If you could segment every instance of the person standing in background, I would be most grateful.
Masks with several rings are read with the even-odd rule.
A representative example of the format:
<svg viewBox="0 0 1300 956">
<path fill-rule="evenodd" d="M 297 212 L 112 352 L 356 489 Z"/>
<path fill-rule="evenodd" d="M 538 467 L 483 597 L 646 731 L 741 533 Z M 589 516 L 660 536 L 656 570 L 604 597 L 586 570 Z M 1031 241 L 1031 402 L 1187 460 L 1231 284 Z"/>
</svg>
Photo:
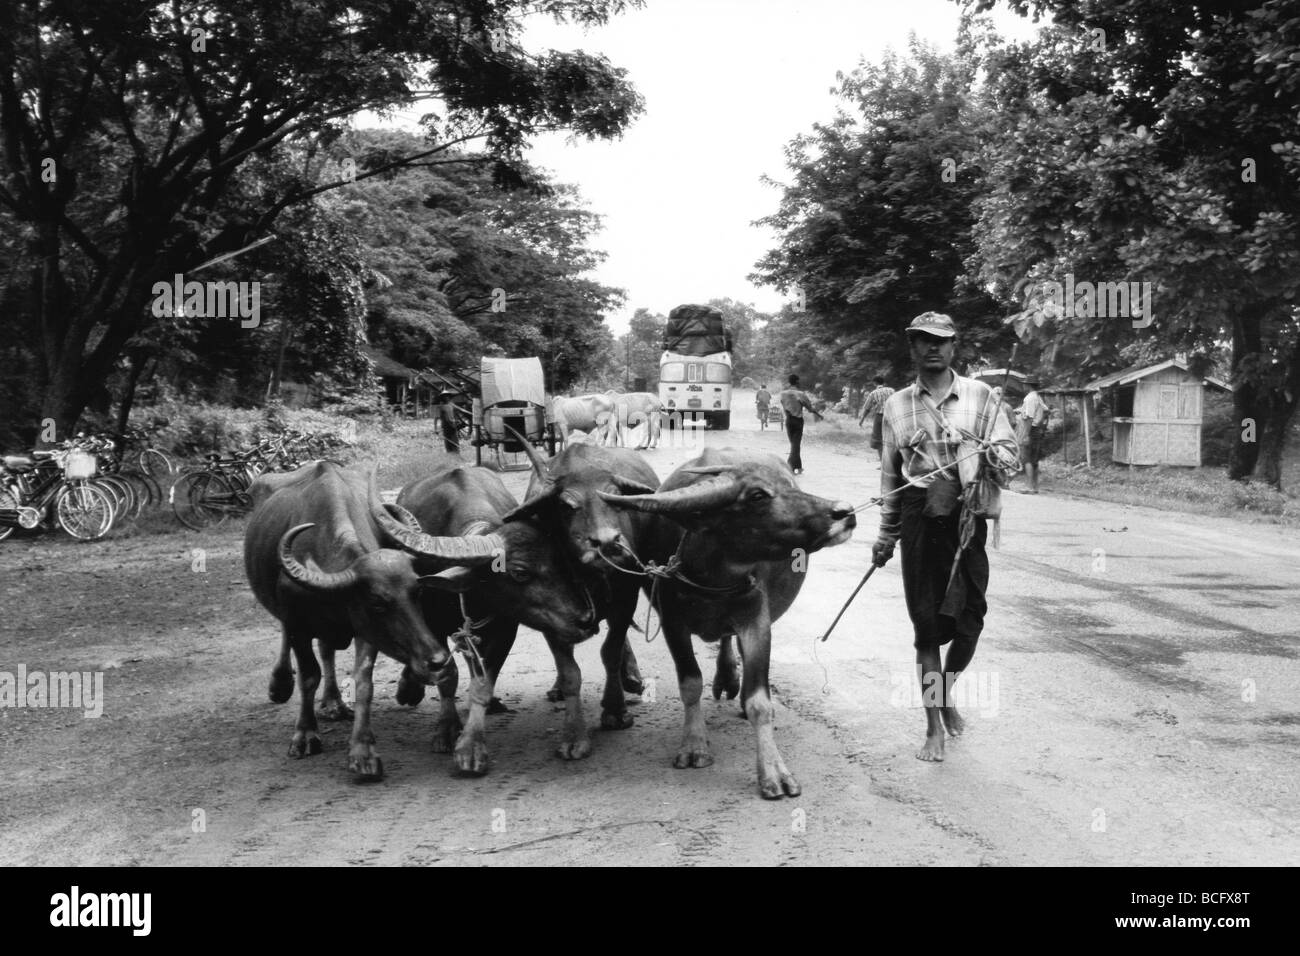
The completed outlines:
<svg viewBox="0 0 1300 956">
<path fill-rule="evenodd" d="M 1015 434 L 1020 448 L 1020 456 L 1026 480 L 1029 486 L 1027 493 L 1035 495 L 1039 493 L 1039 462 L 1041 458 L 1042 446 L 1050 413 L 1050 409 L 1037 390 L 1042 383 L 1036 378 L 1026 380 L 1028 391 L 1021 405 Z"/>
<path fill-rule="evenodd" d="M 808 409 L 819 421 L 824 419 L 817 411 L 808 395 L 798 388 L 799 376 L 792 374 L 788 378 L 789 386 L 779 394 L 779 399 L 785 418 L 786 429 L 790 442 L 790 450 L 788 464 L 796 475 L 803 473 L 801 454 L 801 446 L 804 422 L 803 410 Z"/>
<path fill-rule="evenodd" d="M 772 397 L 764 382 L 756 394 L 757 415 L 759 419 L 761 429 L 767 429 Z"/>
<path fill-rule="evenodd" d="M 875 388 L 866 398 L 859 420 L 859 424 L 861 428 L 868 415 L 872 416 L 873 422 L 870 447 L 882 455 L 882 443 L 883 411 L 886 400 L 893 394 L 895 390 L 885 385 L 885 379 L 881 376 L 876 376 L 874 380 Z"/>
</svg>

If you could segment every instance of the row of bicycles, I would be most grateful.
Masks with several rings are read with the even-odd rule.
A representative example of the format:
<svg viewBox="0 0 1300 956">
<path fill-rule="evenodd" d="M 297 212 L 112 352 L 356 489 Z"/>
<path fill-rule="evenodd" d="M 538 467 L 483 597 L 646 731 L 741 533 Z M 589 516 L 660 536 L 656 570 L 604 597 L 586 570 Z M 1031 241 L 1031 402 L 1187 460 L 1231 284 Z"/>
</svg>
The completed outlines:
<svg viewBox="0 0 1300 956">
<path fill-rule="evenodd" d="M 218 526 L 231 517 L 248 513 L 252 509 L 251 486 L 260 475 L 274 471 L 293 471 L 309 460 L 331 459 L 350 443 L 335 433 L 310 433 L 284 429 L 230 455 L 209 454 L 203 464 L 183 471 L 172 484 L 169 499 L 175 515 L 182 524 L 196 530 Z"/>
<path fill-rule="evenodd" d="M 148 508 L 168 506 L 182 524 L 196 530 L 212 527 L 251 509 L 250 487 L 258 476 L 269 471 L 292 471 L 305 461 L 335 455 L 349 443 L 335 433 L 278 429 L 230 455 L 210 454 L 202 464 L 178 468 L 167 454 L 153 445 L 152 434 L 168 424 L 160 419 L 148 428 L 134 427 L 121 436 L 79 434 L 57 447 L 34 451 L 30 455 L 0 457 L 0 542 L 18 531 L 60 528 L 76 539 L 97 540 L 122 523 L 136 518 Z"/>
</svg>

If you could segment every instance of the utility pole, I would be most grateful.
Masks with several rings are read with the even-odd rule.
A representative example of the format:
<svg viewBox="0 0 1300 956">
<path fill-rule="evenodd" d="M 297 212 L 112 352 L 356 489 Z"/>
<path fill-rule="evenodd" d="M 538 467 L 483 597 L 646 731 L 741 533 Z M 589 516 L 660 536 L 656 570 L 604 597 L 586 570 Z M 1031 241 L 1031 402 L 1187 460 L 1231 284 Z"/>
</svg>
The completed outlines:
<svg viewBox="0 0 1300 956">
<path fill-rule="evenodd" d="M 625 336 L 625 374 L 624 391 L 627 392 L 630 387 L 629 382 L 631 354 L 631 330 L 629 326 L 629 329 Z"/>
</svg>

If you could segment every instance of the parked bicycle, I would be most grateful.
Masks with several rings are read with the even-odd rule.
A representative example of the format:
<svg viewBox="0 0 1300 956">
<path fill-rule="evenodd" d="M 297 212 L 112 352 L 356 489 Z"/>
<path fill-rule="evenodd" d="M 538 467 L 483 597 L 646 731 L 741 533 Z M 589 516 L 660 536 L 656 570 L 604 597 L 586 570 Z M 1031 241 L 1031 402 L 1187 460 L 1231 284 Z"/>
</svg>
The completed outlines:
<svg viewBox="0 0 1300 956">
<path fill-rule="evenodd" d="M 34 451 L 31 456 L 4 456 L 0 461 L 0 540 L 6 539 L 18 528 L 30 530 L 43 526 L 51 528 L 55 521 L 70 535 L 81 540 L 96 540 L 103 537 L 111 528 L 117 515 L 117 500 L 115 495 L 96 479 L 97 462 L 94 454 L 67 441 L 62 449 Z"/>
</svg>

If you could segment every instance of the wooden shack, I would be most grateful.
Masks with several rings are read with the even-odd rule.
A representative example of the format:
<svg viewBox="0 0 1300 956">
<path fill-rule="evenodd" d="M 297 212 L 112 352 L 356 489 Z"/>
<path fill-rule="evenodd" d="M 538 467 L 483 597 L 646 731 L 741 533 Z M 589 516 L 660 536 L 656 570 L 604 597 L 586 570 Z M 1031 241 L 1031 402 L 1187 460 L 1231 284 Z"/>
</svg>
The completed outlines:
<svg viewBox="0 0 1300 956">
<path fill-rule="evenodd" d="M 1151 366 L 1129 368 L 1095 380 L 1084 386 L 1089 392 L 1107 395 L 1112 410 L 1113 436 L 1112 460 L 1117 464 L 1200 466 L 1204 389 L 1208 386 L 1231 392 L 1230 386 L 1216 379 L 1203 377 L 1192 372 L 1180 356 Z"/>
<path fill-rule="evenodd" d="M 370 346 L 363 346 L 362 350 L 373 364 L 375 375 L 383 384 L 387 404 L 395 407 L 403 414 L 417 414 L 419 407 L 419 396 L 416 390 L 419 385 L 419 373 L 409 368 Z"/>
</svg>

